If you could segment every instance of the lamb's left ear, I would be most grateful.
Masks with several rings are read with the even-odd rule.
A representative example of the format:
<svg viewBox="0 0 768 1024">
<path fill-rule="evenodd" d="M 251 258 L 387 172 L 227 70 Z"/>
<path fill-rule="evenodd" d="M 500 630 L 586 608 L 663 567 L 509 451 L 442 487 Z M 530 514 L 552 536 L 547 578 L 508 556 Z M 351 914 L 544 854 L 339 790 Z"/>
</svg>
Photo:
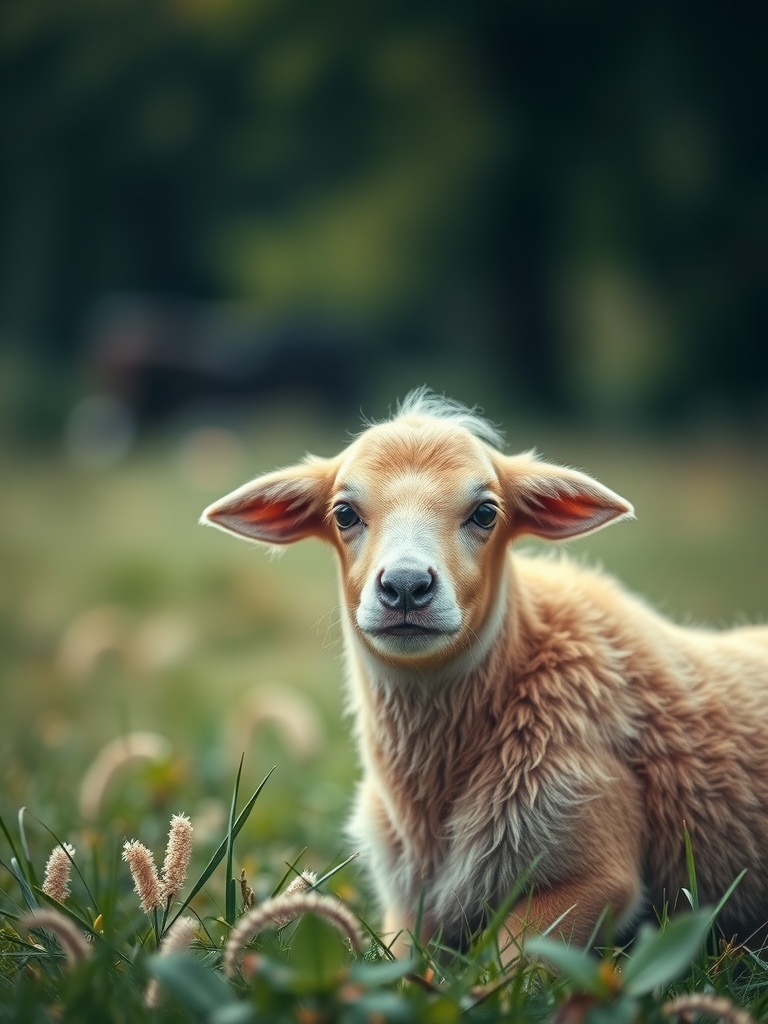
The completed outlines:
<svg viewBox="0 0 768 1024">
<path fill-rule="evenodd" d="M 634 516 L 634 509 L 630 503 L 584 473 L 540 461 L 530 454 L 505 458 L 502 474 L 511 513 L 513 533 L 517 535 L 528 534 L 551 540 L 560 540 L 584 535 L 599 529 L 616 520 Z"/>
<path fill-rule="evenodd" d="M 257 478 L 210 505 L 202 514 L 200 522 L 249 539 L 269 544 L 287 544 L 309 536 L 323 536 L 326 526 L 328 492 L 333 478 L 330 460 L 310 458 L 304 463 Z"/>
</svg>

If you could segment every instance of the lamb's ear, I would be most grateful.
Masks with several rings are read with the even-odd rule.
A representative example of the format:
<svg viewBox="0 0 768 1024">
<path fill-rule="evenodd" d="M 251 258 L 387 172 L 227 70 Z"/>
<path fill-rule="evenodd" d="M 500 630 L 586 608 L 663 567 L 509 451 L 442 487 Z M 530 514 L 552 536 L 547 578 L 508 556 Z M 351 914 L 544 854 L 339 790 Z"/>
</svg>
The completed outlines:
<svg viewBox="0 0 768 1024">
<path fill-rule="evenodd" d="M 560 540 L 585 535 L 620 519 L 634 516 L 634 509 L 630 503 L 584 473 L 540 461 L 530 453 L 505 459 L 504 474 L 507 496 L 511 508 L 512 528 L 515 535 L 528 534 L 551 540 Z"/>
<path fill-rule="evenodd" d="M 252 540 L 270 544 L 287 544 L 309 536 L 322 536 L 327 528 L 326 518 L 328 498 L 333 479 L 331 461 L 311 458 L 306 462 L 290 468 L 270 473 L 248 483 L 209 506 L 202 514 L 200 522 Z"/>
</svg>

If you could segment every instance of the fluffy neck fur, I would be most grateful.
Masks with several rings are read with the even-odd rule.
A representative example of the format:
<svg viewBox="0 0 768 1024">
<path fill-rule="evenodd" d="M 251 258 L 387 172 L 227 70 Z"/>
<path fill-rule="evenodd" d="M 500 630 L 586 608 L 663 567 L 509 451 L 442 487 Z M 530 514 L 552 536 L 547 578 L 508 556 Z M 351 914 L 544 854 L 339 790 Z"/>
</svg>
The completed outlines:
<svg viewBox="0 0 768 1024">
<path fill-rule="evenodd" d="M 464 791 L 492 734 L 497 729 L 503 703 L 507 703 L 510 667 L 525 654 L 525 637 L 535 616 L 530 604 L 519 591 L 511 557 L 492 615 L 473 647 L 444 667 L 425 674 L 410 670 L 394 670 L 367 653 L 347 627 L 347 645 L 351 671 L 351 710 L 355 714 L 359 748 L 367 775 L 377 782 L 392 819 L 400 822 L 409 842 L 431 862 L 441 854 L 441 844 L 434 841 L 442 834 L 453 794 Z"/>
</svg>

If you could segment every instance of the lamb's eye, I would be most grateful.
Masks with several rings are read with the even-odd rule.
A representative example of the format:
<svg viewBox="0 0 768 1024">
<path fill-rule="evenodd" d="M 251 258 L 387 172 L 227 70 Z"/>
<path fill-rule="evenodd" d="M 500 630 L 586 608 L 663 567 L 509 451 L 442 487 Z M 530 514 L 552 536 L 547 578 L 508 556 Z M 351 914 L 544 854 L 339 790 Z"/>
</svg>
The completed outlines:
<svg viewBox="0 0 768 1024">
<path fill-rule="evenodd" d="M 484 529 L 489 529 L 495 524 L 497 517 L 497 510 L 494 505 L 487 503 L 481 503 L 475 510 L 470 518 L 471 522 Z"/>
<path fill-rule="evenodd" d="M 339 503 L 333 510 L 333 514 L 338 527 L 342 530 L 347 530 L 354 526 L 360 522 L 360 517 L 352 507 L 345 503 Z"/>
</svg>

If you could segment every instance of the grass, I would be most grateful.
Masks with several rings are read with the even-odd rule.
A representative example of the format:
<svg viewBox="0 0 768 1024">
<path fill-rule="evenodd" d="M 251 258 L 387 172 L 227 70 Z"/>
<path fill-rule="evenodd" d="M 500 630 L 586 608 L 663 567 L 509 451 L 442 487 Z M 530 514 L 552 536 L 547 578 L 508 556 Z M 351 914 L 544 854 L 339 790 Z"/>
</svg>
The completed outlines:
<svg viewBox="0 0 768 1024">
<path fill-rule="evenodd" d="M 100 862 L 93 844 L 85 858 L 68 849 L 66 877 L 52 894 L 48 868 L 44 878 L 34 857 L 27 816 L 19 815 L 16 831 L 0 820 L 8 853 L 0 862 L 12 884 L 2 887 L 4 928 L 0 931 L 0 1019 L 16 1021 L 205 1021 L 215 1024 L 297 1021 L 316 1024 L 328 1021 L 546 1021 L 633 1024 L 671 1019 L 673 1009 L 705 1007 L 738 1024 L 752 1019 L 736 1005 L 749 1000 L 757 1020 L 768 1012 L 767 965 L 744 950 L 716 946 L 712 929 L 717 909 L 696 908 L 642 929 L 630 951 L 608 945 L 598 957 L 544 937 L 529 942 L 525 961 L 513 975 L 504 975 L 499 965 L 499 930 L 507 908 L 502 908 L 467 953 L 461 955 L 434 944 L 416 949 L 410 962 L 393 961 L 374 929 L 334 895 L 321 894 L 348 866 L 337 863 L 320 877 L 300 875 L 297 863 L 290 864 L 269 898 L 253 902 L 245 878 L 238 887 L 231 868 L 236 841 L 267 782 L 266 778 L 240 809 L 236 782 L 229 826 L 196 880 L 185 883 L 190 850 L 173 866 L 173 838 L 169 838 L 161 876 L 181 878 L 182 886 L 171 899 L 154 890 L 138 867 Z M 143 849 L 150 882 L 158 873 L 152 851 Z M 225 862 L 225 876 L 216 870 Z"/>
<path fill-rule="evenodd" d="M 308 543 L 289 550 L 279 562 L 195 525 L 201 507 L 251 474 L 294 460 L 317 430 L 312 424 L 264 445 L 276 432 L 254 423 L 247 440 L 248 460 L 190 457 L 189 438 L 171 437 L 142 449 L 116 468 L 86 475 L 56 456 L 5 451 L 0 456 L 5 524 L 1 542 L 0 641 L 4 659 L 0 756 L 3 767 L 0 848 L 0 1018 L 13 1021 L 278 1020 L 532 1020 L 661 1020 L 664 1001 L 685 992 L 719 994 L 762 1018 L 768 1016 L 768 966 L 752 953 L 718 944 L 697 907 L 676 933 L 661 913 L 661 935 L 646 937 L 652 987 L 636 981 L 628 964 L 643 951 L 606 950 L 604 959 L 562 959 L 548 947 L 501 988 L 493 936 L 462 957 L 421 949 L 411 965 L 393 964 L 376 940 L 377 913 L 344 836 L 344 822 L 358 770 L 342 700 L 334 568 L 329 553 Z M 720 440 L 675 447 L 525 435 L 519 447 L 537 443 L 546 455 L 584 466 L 635 503 L 639 520 L 572 545 L 573 555 L 599 562 L 676 617 L 718 623 L 767 618 L 768 548 L 764 523 L 768 481 L 754 470 L 754 455 Z M 307 868 L 325 877 L 318 890 L 343 902 L 369 930 L 361 955 L 324 918 L 308 913 L 294 923 L 261 933 L 242 973 L 226 981 L 221 970 L 222 946 L 243 908 L 242 872 L 258 906 Z M 138 838 L 161 861 L 171 814 L 189 813 L 195 828 L 187 886 L 157 923 L 142 911 L 122 851 L 126 839 Z M 50 932 L 29 931 L 20 921 L 29 910 L 53 905 L 89 937 L 87 958 L 70 966 Z M 41 892 L 45 862 L 58 840 L 76 847 L 71 897 L 59 907 Z M 159 959 L 156 942 L 185 905 L 198 924 L 191 951 Z M 109 743 L 137 732 L 145 736 L 132 752 L 114 746 L 109 768 Z M 153 977 L 164 995 L 158 1010 L 143 1005 Z M 344 441 L 339 433 L 316 443 L 327 454 Z M 241 795 L 255 792 L 274 765 L 275 769 L 253 802 Z M 670 974 L 671 948 L 682 950 L 676 969 Z"/>
</svg>

